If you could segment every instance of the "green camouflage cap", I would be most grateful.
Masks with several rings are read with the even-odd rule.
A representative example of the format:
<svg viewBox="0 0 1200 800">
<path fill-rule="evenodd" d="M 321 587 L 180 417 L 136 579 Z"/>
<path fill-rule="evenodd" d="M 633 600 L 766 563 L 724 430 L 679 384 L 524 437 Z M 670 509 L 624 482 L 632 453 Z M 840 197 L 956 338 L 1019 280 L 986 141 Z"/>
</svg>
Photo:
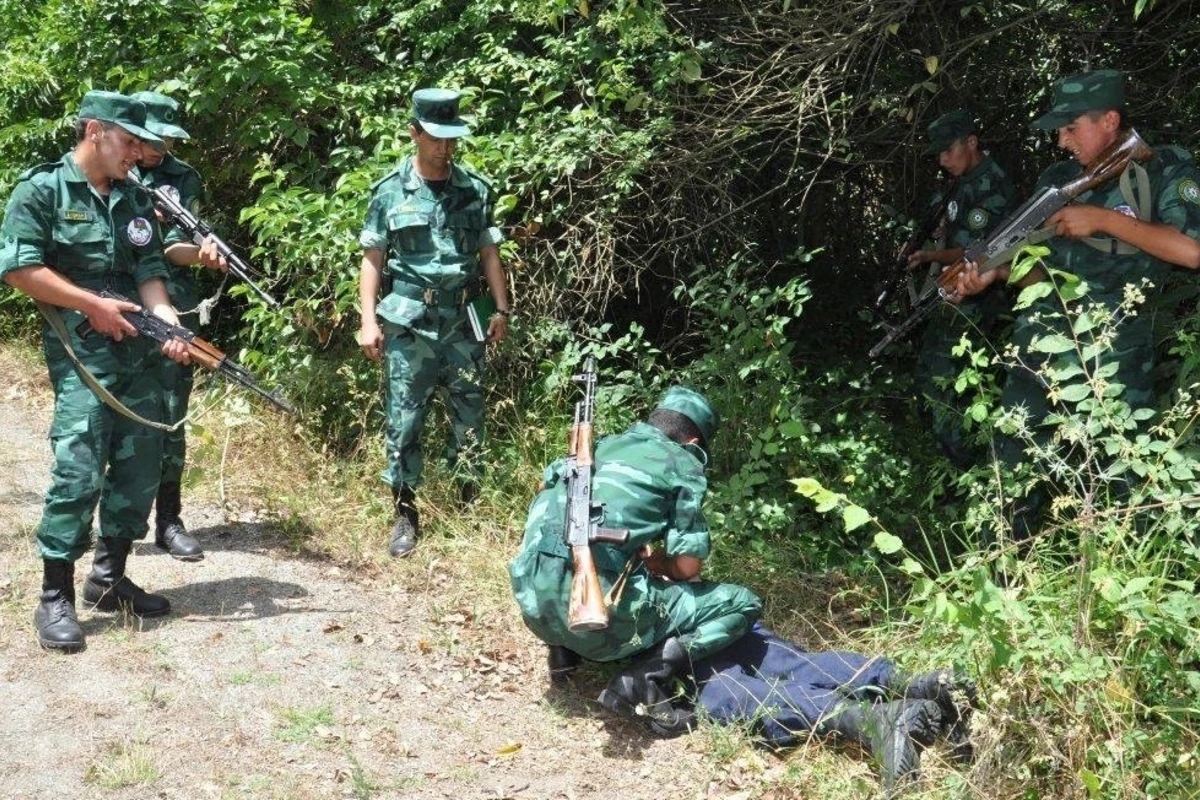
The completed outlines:
<svg viewBox="0 0 1200 800">
<path fill-rule="evenodd" d="M 162 140 L 146 128 L 146 108 L 144 104 L 124 94 L 106 91 L 94 90 L 86 93 L 81 103 L 78 119 L 95 119 L 115 124 L 142 140 L 154 145 L 163 145 Z"/>
<path fill-rule="evenodd" d="M 979 128 L 972 114 L 964 109 L 957 109 L 941 116 L 934 120 L 927 128 L 929 143 L 924 151 L 924 155 L 934 155 L 939 154 L 950 147 L 953 143 L 969 135 L 978 133 Z"/>
<path fill-rule="evenodd" d="M 1032 122 L 1032 128 L 1054 130 L 1069 124 L 1083 114 L 1090 111 L 1125 110 L 1124 75 L 1116 70 L 1097 70 L 1063 77 L 1054 85 L 1053 100 L 1050 111 Z"/>
<path fill-rule="evenodd" d="M 469 127 L 459 116 L 458 105 L 462 95 L 458 92 L 439 88 L 419 89 L 412 95 L 413 109 L 413 118 L 420 123 L 420 127 L 430 135 L 439 138 L 458 138 L 470 133 Z"/>
<path fill-rule="evenodd" d="M 702 446 L 706 448 L 716 431 L 720 421 L 717 413 L 705 398 L 696 391 L 679 386 L 674 386 L 667 390 L 656 408 L 674 411 L 684 415 L 694 423 L 701 434 Z"/>
<path fill-rule="evenodd" d="M 155 134 L 162 137 L 180 140 L 186 140 L 192 138 L 179 124 L 181 119 L 179 103 L 168 96 L 157 92 L 144 91 L 131 94 L 132 98 L 144 104 L 147 110 L 146 127 Z"/>
</svg>

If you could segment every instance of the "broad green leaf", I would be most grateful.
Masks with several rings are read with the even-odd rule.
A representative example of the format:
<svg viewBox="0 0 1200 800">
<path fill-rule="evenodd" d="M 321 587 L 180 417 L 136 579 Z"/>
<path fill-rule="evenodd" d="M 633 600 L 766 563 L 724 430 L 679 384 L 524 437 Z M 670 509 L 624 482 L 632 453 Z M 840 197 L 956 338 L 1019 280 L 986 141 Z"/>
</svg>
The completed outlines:
<svg viewBox="0 0 1200 800">
<path fill-rule="evenodd" d="M 1071 403 L 1076 403 L 1090 396 L 1092 392 L 1091 387 L 1087 384 L 1074 384 L 1068 386 L 1061 390 L 1060 394 L 1060 398 L 1064 401 Z"/>
<path fill-rule="evenodd" d="M 1031 345 L 1031 349 L 1035 351 L 1050 354 L 1064 353 L 1075 348 L 1075 341 L 1060 334 L 1053 333 L 1036 338 Z"/>
<path fill-rule="evenodd" d="M 1014 305 L 1014 309 L 1018 310 L 1030 307 L 1035 302 L 1050 295 L 1053 291 L 1052 285 L 1048 282 L 1042 281 L 1031 285 L 1021 290 Z"/>
<path fill-rule="evenodd" d="M 885 531 L 881 531 L 874 536 L 873 543 L 875 548 L 885 555 L 894 554 L 903 548 L 903 541 L 898 537 Z"/>
<path fill-rule="evenodd" d="M 869 512 L 857 505 L 849 504 L 843 510 L 843 520 L 846 532 L 852 531 L 871 521 L 872 518 Z"/>
<path fill-rule="evenodd" d="M 823 487 L 818 480 L 807 478 L 794 479 L 790 482 L 796 487 L 797 492 L 806 497 L 814 497 L 818 492 L 823 491 Z"/>
<path fill-rule="evenodd" d="M 1075 335 L 1079 335 L 1087 332 L 1093 329 L 1097 324 L 1091 313 L 1083 310 L 1075 320 L 1072 326 L 1072 330 Z"/>
<path fill-rule="evenodd" d="M 938 68 L 939 62 L 939 57 L 935 55 L 933 56 L 929 56 L 925 58 L 925 67 L 929 75 L 932 75 L 936 73 Z"/>
</svg>

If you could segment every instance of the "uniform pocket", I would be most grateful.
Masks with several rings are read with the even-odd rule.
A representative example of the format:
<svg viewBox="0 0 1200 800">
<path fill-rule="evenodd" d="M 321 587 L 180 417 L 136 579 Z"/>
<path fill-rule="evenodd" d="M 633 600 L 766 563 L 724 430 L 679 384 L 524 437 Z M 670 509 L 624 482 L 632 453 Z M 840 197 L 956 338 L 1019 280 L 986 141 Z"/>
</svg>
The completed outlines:
<svg viewBox="0 0 1200 800">
<path fill-rule="evenodd" d="M 388 215 L 387 222 L 389 243 L 397 252 L 410 254 L 423 253 L 431 253 L 436 251 L 428 216 L 423 214 L 400 213 Z"/>
<path fill-rule="evenodd" d="M 57 251 L 55 268 L 61 272 L 70 272 L 75 277 L 90 275 L 103 275 L 108 269 L 110 259 L 109 252 L 111 237 L 109 226 L 104 221 L 73 221 L 60 219 L 56 221 L 54 232 L 55 246 Z"/>
<path fill-rule="evenodd" d="M 479 248 L 480 237 L 483 230 L 481 213 L 467 210 L 447 214 L 447 228 L 451 231 L 457 252 L 461 255 L 469 255 L 475 253 Z"/>
</svg>

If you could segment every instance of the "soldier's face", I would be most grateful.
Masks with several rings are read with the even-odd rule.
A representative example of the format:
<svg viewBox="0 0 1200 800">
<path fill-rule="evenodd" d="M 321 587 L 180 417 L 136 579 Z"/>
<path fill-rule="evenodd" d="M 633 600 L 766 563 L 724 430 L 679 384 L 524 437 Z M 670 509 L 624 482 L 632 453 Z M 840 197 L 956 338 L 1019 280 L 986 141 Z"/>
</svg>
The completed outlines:
<svg viewBox="0 0 1200 800">
<path fill-rule="evenodd" d="M 175 140 L 163 137 L 164 146 L 161 150 L 149 144 L 142 143 L 142 155 L 139 163 L 143 166 L 151 169 L 161 163 L 166 153 L 170 152 Z"/>
<path fill-rule="evenodd" d="M 951 177 L 960 177 L 976 165 L 974 155 L 976 149 L 970 145 L 975 136 L 971 136 L 957 140 L 939 154 L 939 164 Z"/>
<path fill-rule="evenodd" d="M 142 156 L 142 141 L 124 129 L 114 125 L 103 130 L 101 134 L 94 140 L 104 173 L 111 179 L 124 179 L 129 171 L 136 165 Z"/>
<path fill-rule="evenodd" d="M 1083 114 L 1067 125 L 1058 129 L 1058 143 L 1061 148 L 1068 151 L 1082 166 L 1089 166 L 1100 153 L 1115 140 L 1119 127 L 1120 116 L 1115 112 L 1109 111 L 1099 115 Z"/>
<path fill-rule="evenodd" d="M 418 150 L 418 157 L 421 162 L 435 167 L 448 169 L 452 160 L 457 140 L 452 138 L 445 139 L 432 136 L 422 130 L 412 129 L 412 139 Z"/>
</svg>

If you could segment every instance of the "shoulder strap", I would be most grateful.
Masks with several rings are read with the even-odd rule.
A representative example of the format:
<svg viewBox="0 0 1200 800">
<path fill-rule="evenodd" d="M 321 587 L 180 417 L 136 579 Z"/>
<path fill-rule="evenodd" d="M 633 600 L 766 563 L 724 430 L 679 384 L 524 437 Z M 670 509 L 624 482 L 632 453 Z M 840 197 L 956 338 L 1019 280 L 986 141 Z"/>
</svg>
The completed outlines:
<svg viewBox="0 0 1200 800">
<path fill-rule="evenodd" d="M 149 420 L 132 411 L 106 389 L 82 363 L 76 354 L 70 342 L 70 337 L 57 307 L 37 300 L 37 306 L 64 347 L 67 354 L 74 365 L 81 379 L 106 405 L 127 418 L 144 425 L 163 431 L 174 431 L 185 423 L 188 417 L 170 425 Z"/>
<path fill-rule="evenodd" d="M 1151 218 L 1153 201 L 1150 189 L 1148 173 L 1139 163 L 1131 161 L 1120 177 L 1119 186 L 1123 200 L 1134 210 L 1138 220 L 1147 221 Z M 1099 251 L 1116 255 L 1132 255 L 1138 253 L 1139 249 L 1125 242 L 1109 237 L 1084 237 L 1081 242 Z M 1133 188 L 1136 179 L 1136 196 Z"/>
</svg>

